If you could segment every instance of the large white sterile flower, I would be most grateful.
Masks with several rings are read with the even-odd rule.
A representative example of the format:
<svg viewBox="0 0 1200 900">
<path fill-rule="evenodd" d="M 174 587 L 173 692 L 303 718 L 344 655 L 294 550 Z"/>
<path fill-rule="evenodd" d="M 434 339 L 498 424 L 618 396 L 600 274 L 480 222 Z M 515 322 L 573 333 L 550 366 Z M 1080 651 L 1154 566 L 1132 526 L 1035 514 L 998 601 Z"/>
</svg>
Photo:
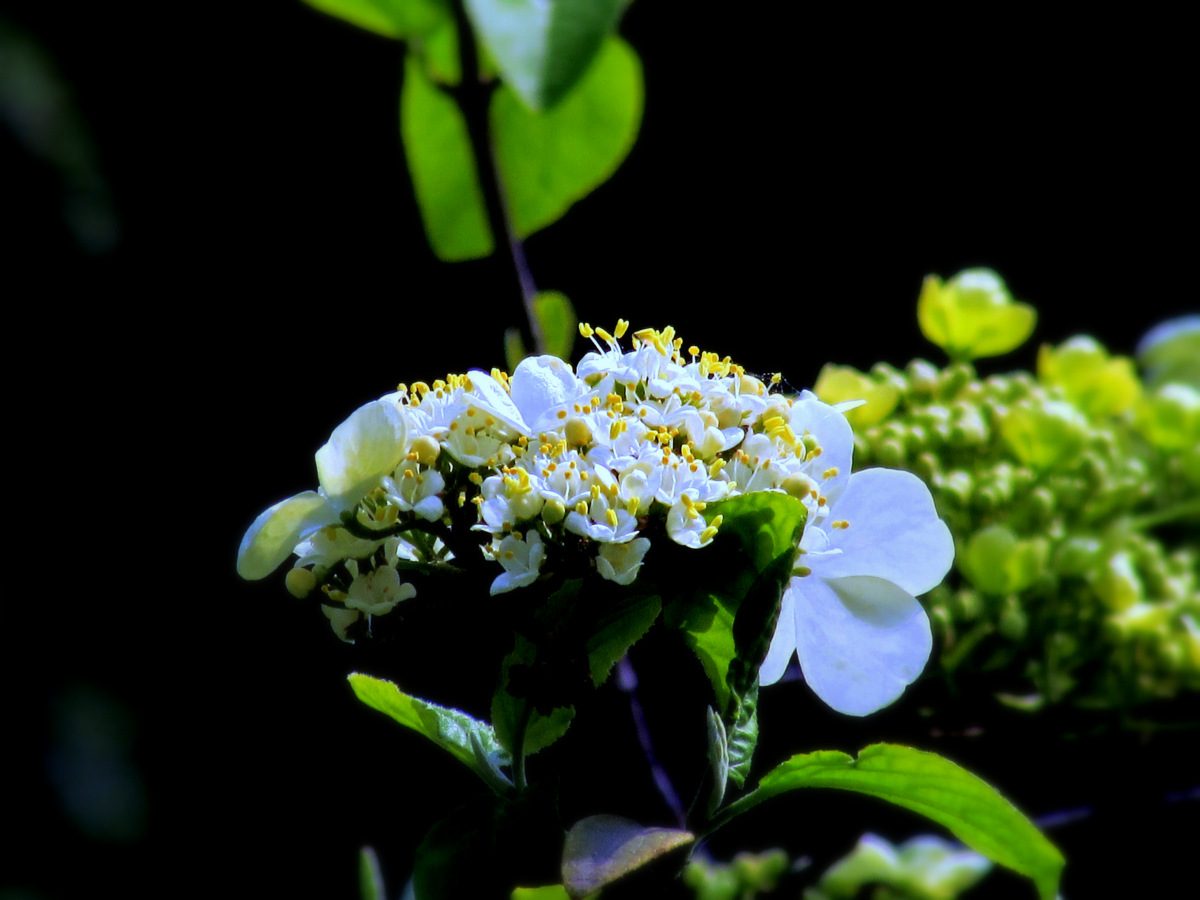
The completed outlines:
<svg viewBox="0 0 1200 900">
<path fill-rule="evenodd" d="M 795 576 L 785 590 L 777 628 L 759 676 L 763 685 L 780 679 L 794 651 L 797 655 L 806 681 L 816 694 L 832 708 L 850 715 L 865 715 L 892 703 L 922 671 L 932 647 L 929 619 L 915 596 L 932 589 L 941 581 L 953 561 L 954 547 L 948 527 L 938 518 L 929 490 L 917 476 L 900 470 L 868 469 L 852 474 L 840 494 L 829 502 L 829 515 L 806 527 Z"/>
<path fill-rule="evenodd" d="M 256 518 L 244 536 L 238 551 L 237 571 L 245 579 L 254 580 L 266 577 L 286 559 L 301 540 L 323 526 L 338 523 L 342 512 L 353 509 L 370 490 L 395 469 L 406 451 L 407 427 L 404 415 L 394 400 L 382 399 L 363 405 L 334 430 L 330 438 L 315 454 L 320 487 L 318 492 L 306 491 L 273 505 Z"/>
</svg>

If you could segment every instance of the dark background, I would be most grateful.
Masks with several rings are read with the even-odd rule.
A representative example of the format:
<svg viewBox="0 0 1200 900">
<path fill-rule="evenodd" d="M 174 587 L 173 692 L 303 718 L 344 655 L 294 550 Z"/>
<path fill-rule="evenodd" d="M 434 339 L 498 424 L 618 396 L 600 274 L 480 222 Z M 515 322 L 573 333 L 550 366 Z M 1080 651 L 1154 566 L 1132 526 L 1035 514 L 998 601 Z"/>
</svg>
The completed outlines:
<svg viewBox="0 0 1200 900">
<path fill-rule="evenodd" d="M 440 265 L 425 246 L 397 135 L 400 47 L 289 1 L 166 9 L 137 4 L 4 3 L 5 49 L 35 46 L 55 88 L 0 82 L 0 291 L 10 311 L 6 360 L 16 510 L 0 624 L 7 764 L 1 803 L 13 830 L 0 857 L 0 895 L 60 899 L 105 886 L 129 895 L 352 896 L 357 846 L 377 845 L 395 895 L 407 874 L 415 843 L 446 807 L 474 790 L 458 765 L 355 702 L 343 678 L 355 669 L 393 677 L 453 704 L 487 647 L 452 606 L 433 631 L 379 649 L 339 645 L 317 611 L 293 602 L 276 579 L 245 585 L 232 571 L 238 539 L 261 508 L 315 483 L 311 455 L 349 411 L 400 382 L 503 364 L 501 330 L 519 319 L 518 289 L 506 259 Z M 1050 22 L 979 10 L 969 18 L 790 13 L 747 7 L 678 10 L 641 0 L 621 27 L 645 63 L 646 111 L 639 142 L 616 176 L 526 246 L 538 285 L 567 292 L 585 321 L 677 327 L 684 339 L 808 386 L 825 360 L 861 365 L 938 354 L 920 339 L 913 310 L 923 275 L 989 265 L 1042 314 L 1034 342 L 989 370 L 1032 365 L 1034 346 L 1087 330 L 1123 353 L 1157 320 L 1195 308 L 1193 154 L 1180 23 L 1150 20 Z M 798 683 L 764 697 L 762 767 L 800 750 L 906 739 L 977 769 L 1033 816 L 1091 810 L 1053 833 L 1071 858 L 1066 895 L 1154 883 L 1184 864 L 1164 850 L 1169 835 L 1196 831 L 1195 804 L 1162 800 L 1194 786 L 1175 777 L 1195 743 L 1117 737 L 1062 746 L 1053 723 L 993 721 L 983 739 L 932 734 L 917 718 L 921 690 L 881 716 L 851 723 L 821 709 Z M 776 806 L 720 853 L 784 842 L 796 852 L 841 854 L 867 826 L 899 840 L 926 827 L 877 804 L 836 797 Z M 639 761 L 621 699 L 610 690 L 595 701 L 617 727 L 588 736 L 596 793 Z M 646 685 L 646 701 L 664 726 L 664 757 L 698 735 L 703 719 L 674 705 L 672 685 Z M 652 644 L 635 663 L 689 680 L 688 660 Z M 649 790 L 642 809 L 621 810 L 666 822 Z"/>
</svg>

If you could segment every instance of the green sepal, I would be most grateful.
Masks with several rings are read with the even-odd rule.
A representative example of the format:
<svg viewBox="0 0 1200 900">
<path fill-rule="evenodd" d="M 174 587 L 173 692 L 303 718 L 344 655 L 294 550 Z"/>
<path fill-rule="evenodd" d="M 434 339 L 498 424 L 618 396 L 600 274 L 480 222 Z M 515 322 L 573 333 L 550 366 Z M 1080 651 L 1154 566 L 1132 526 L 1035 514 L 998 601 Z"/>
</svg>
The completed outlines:
<svg viewBox="0 0 1200 900">
<path fill-rule="evenodd" d="M 354 672 L 347 678 L 357 697 L 365 704 L 391 717 L 400 724 L 425 736 L 473 770 L 493 790 L 503 792 L 512 789 L 512 784 L 499 768 L 509 762 L 492 726 L 458 710 L 440 706 L 404 693 L 393 682 Z"/>
<path fill-rule="evenodd" d="M 838 751 L 819 751 L 795 756 L 763 775 L 757 789 L 724 809 L 710 827 L 711 832 L 762 802 L 783 793 L 802 788 L 829 788 L 847 790 L 880 798 L 920 814 L 946 827 L 958 840 L 997 863 L 1026 876 L 1034 882 L 1042 900 L 1054 900 L 1065 861 L 1059 851 L 1024 815 L 982 779 L 936 754 L 896 745 L 876 744 L 862 749 L 857 759 Z"/>
</svg>

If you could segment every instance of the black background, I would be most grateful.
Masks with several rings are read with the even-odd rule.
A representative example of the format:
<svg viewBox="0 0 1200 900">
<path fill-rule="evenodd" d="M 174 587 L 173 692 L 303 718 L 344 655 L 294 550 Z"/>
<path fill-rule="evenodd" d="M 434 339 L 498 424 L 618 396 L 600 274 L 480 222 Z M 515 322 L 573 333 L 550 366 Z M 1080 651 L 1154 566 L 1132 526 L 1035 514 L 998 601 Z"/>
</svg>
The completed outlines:
<svg viewBox="0 0 1200 900">
<path fill-rule="evenodd" d="M 339 645 L 318 612 L 291 601 L 277 579 L 246 585 L 232 571 L 238 539 L 261 508 L 315 483 L 311 455 L 349 411 L 400 382 L 503 364 L 501 330 L 519 319 L 519 294 L 506 259 L 440 265 L 426 248 L 397 136 L 400 46 L 283 0 L 222 6 L 6 4 L 0 15 L 41 44 L 74 98 L 121 229 L 114 248 L 99 254 L 82 251 L 60 214 L 63 176 L 8 129 L 0 128 L 0 282 L 9 312 L 7 370 L 13 511 L 2 623 L 8 837 L 0 863 L 0 886 L 52 899 L 111 885 L 128 895 L 353 896 L 356 847 L 374 843 L 396 894 L 421 833 L 474 789 L 457 765 L 353 700 L 343 676 L 356 669 L 397 678 L 429 698 L 456 704 L 485 641 L 451 606 L 439 630 L 377 649 Z M 646 112 L 638 143 L 616 176 L 526 246 L 538 285 L 567 292 L 585 321 L 677 327 L 684 340 L 808 386 L 825 360 L 861 365 L 938 354 L 920 339 L 913 309 L 923 275 L 989 265 L 1042 314 L 1033 343 L 988 370 L 1032 365 L 1034 346 L 1087 330 L 1124 353 L 1159 319 L 1195 308 L 1194 167 L 1180 23 L 1163 20 L 1052 22 L 980 9 L 969 18 L 780 12 L 772 7 L 679 7 L 640 1 L 621 26 L 645 64 Z M 1054 832 L 1071 859 L 1066 896 L 1166 881 L 1185 861 L 1165 855 L 1168 837 L 1196 829 L 1195 803 L 1163 804 L 1163 796 L 1195 786 L 1173 768 L 1195 750 L 1183 737 L 1142 745 L 1129 736 L 1062 746 L 1057 728 L 995 718 L 981 739 L 932 734 L 918 719 L 919 691 L 882 715 L 851 723 L 821 709 L 797 683 L 763 697 L 763 767 L 799 750 L 901 739 L 942 752 L 979 771 L 1035 817 L 1088 807 L 1092 814 Z M 104 783 L 68 712 L 79 696 L 121 713 L 113 756 L 143 789 L 144 827 L 126 842 L 88 834 L 65 810 L 57 785 L 71 758 Z M 866 826 L 900 839 L 926 827 L 877 804 L 837 797 L 778 803 L 720 853 L 784 842 L 796 852 L 843 853 Z M 595 701 L 616 725 L 586 742 L 596 794 L 639 761 L 621 700 L 610 690 Z M 662 722 L 665 758 L 701 735 L 700 712 L 676 707 L 671 684 L 646 684 L 646 702 Z M 634 662 L 688 682 L 690 660 L 652 644 Z M 642 809 L 611 810 L 667 822 L 648 787 Z"/>
</svg>

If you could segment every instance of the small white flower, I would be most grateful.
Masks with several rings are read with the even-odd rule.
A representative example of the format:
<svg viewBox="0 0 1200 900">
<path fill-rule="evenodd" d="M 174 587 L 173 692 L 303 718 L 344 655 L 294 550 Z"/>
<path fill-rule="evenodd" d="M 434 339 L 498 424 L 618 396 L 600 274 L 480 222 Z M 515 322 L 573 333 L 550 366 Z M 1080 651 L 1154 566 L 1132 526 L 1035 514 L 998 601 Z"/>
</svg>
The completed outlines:
<svg viewBox="0 0 1200 900">
<path fill-rule="evenodd" d="M 510 534 L 502 540 L 495 554 L 497 561 L 504 567 L 504 572 L 493 581 L 490 590 L 492 596 L 532 584 L 538 577 L 542 565 L 545 559 L 545 548 L 538 533 L 530 530 L 524 540 L 514 534 Z"/>
<path fill-rule="evenodd" d="M 650 540 L 643 538 L 639 538 L 623 543 L 605 543 L 601 545 L 596 560 L 597 571 L 604 578 L 620 585 L 629 585 L 634 581 L 641 566 L 646 553 L 650 547 Z"/>
<path fill-rule="evenodd" d="M 401 582 L 397 571 L 389 566 L 384 567 L 355 576 L 350 586 L 345 604 L 347 608 L 361 611 L 370 615 L 383 615 L 389 612 L 400 602 L 416 596 L 416 590 L 412 584 Z"/>
</svg>

